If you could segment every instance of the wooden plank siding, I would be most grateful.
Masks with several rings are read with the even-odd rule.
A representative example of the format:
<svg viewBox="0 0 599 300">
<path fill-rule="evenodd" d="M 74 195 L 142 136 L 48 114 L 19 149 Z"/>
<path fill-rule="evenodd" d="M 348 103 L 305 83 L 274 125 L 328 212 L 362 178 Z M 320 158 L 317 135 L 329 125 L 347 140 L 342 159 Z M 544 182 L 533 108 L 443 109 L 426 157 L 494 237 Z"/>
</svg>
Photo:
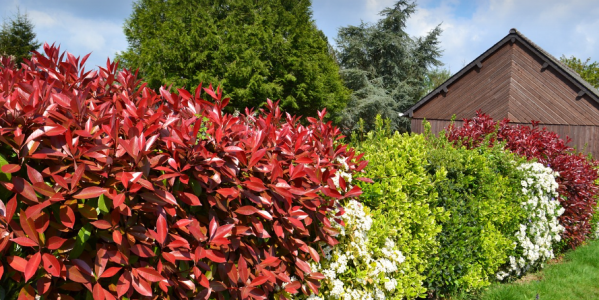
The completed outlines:
<svg viewBox="0 0 599 300">
<path fill-rule="evenodd" d="M 568 137 L 572 139 L 568 145 L 585 154 L 590 153 L 596 158 L 599 158 L 599 126 L 585 125 L 540 125 L 540 126 L 557 133 L 562 139 L 567 140 Z M 452 122 L 449 120 L 430 120 L 426 119 L 431 125 L 431 132 L 437 134 L 448 126 Z M 411 120 L 412 132 L 420 134 L 423 133 L 424 129 L 422 123 L 423 119 L 414 118 Z M 513 125 L 521 125 L 530 126 L 530 123 L 509 122 Z M 462 126 L 463 122 L 455 120 L 455 126 Z"/>
<path fill-rule="evenodd" d="M 544 124 L 594 125 L 599 125 L 599 105 L 588 96 L 580 98 L 578 96 L 579 89 L 561 74 L 551 67 L 542 70 L 544 61 L 519 42 L 512 47 L 512 64 L 509 109 L 511 121 L 524 123 L 533 120 L 537 120 Z"/>
<path fill-rule="evenodd" d="M 452 115 L 456 115 L 457 119 L 470 118 L 474 117 L 476 110 L 480 109 L 496 118 L 502 119 L 507 116 L 508 111 L 511 61 L 511 46 L 507 44 L 497 50 L 495 54 L 482 61 L 482 68 L 471 70 L 467 73 L 459 80 L 448 86 L 448 92 L 445 96 L 441 93 L 437 95 L 423 106 L 414 112 L 413 117 L 416 118 L 439 119 L 451 119 Z"/>
</svg>

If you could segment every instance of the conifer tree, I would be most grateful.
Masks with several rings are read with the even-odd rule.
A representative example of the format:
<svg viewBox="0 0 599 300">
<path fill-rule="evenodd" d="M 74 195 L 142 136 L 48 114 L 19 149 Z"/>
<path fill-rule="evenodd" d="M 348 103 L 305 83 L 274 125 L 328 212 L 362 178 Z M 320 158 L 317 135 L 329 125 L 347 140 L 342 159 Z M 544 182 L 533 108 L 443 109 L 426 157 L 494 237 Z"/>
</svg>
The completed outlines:
<svg viewBox="0 0 599 300">
<path fill-rule="evenodd" d="M 14 18 L 3 21 L 3 23 L 0 32 L 0 56 L 11 56 L 18 67 L 24 58 L 29 59 L 31 56 L 31 52 L 42 46 L 36 39 L 36 35 L 34 31 L 33 32 L 34 26 L 29 20 L 27 14 L 21 14 L 19 10 Z"/>
<path fill-rule="evenodd" d="M 259 108 L 268 99 L 281 100 L 283 108 L 289 113 L 307 116 L 315 115 L 316 110 L 326 107 L 328 111 L 338 112 L 345 107 L 349 94 L 339 75 L 339 68 L 330 51 L 326 37 L 314 24 L 309 0 L 219 0 L 215 1 L 201 0 L 138 0 L 134 5 L 133 13 L 126 21 L 124 29 L 129 45 L 128 49 L 117 56 L 125 67 L 139 70 L 152 88 L 156 88 L 164 84 L 192 88 L 201 82 L 222 85 L 225 95 L 232 98 L 230 106 L 240 110 L 249 107 Z"/>
<path fill-rule="evenodd" d="M 423 96 L 429 87 L 427 75 L 432 67 L 443 65 L 439 60 L 441 53 L 438 39 L 441 33 L 439 25 L 424 37 L 410 37 L 405 30 L 407 20 L 415 11 L 416 4 L 403 0 L 395 3 L 392 7 L 384 9 L 380 14 L 382 18 L 374 24 L 362 23 L 358 26 L 349 26 L 340 28 L 337 40 L 338 50 L 337 57 L 341 66 L 341 74 L 347 87 L 353 91 L 342 118 L 342 126 L 348 133 L 358 128 L 363 118 L 366 131 L 373 130 L 376 115 L 389 119 L 393 130 L 406 131 L 409 127 L 409 120 L 400 115 Z"/>
</svg>

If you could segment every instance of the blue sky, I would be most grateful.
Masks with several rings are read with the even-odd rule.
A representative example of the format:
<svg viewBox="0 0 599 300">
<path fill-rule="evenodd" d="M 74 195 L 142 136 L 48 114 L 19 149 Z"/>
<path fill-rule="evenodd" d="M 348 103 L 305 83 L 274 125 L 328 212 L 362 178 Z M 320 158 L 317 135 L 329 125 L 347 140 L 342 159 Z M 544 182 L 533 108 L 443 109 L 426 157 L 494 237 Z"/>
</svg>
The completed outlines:
<svg viewBox="0 0 599 300">
<path fill-rule="evenodd" d="M 506 35 L 510 28 L 515 27 L 537 44 L 556 57 L 573 55 L 582 58 L 590 57 L 599 62 L 599 0 L 485 0 L 475 1 L 453 0 L 419 0 L 417 11 L 408 21 L 407 32 L 414 36 L 422 36 L 439 24 L 443 30 L 441 45 L 444 51 L 441 59 L 450 70 L 455 73 Z M 17 7 L 27 12 L 36 27 L 36 31 L 39 41 L 58 42 L 63 49 L 80 56 L 93 52 L 88 61 L 88 68 L 105 64 L 107 56 L 113 58 L 115 53 L 126 49 L 127 43 L 122 30 L 123 21 L 131 14 L 132 0 L 0 0 L 0 18 L 4 19 L 15 14 Z M 393 4 L 396 0 L 313 0 L 313 16 L 317 25 L 333 42 L 339 27 L 377 21 L 381 10 Z"/>
</svg>

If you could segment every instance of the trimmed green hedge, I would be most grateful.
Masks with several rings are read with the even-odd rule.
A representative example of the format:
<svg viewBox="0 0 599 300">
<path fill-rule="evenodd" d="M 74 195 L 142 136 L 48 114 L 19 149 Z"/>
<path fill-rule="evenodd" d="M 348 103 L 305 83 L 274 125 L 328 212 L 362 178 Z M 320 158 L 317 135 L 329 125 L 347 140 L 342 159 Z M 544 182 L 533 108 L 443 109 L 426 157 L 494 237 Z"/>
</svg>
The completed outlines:
<svg viewBox="0 0 599 300">
<path fill-rule="evenodd" d="M 443 229 L 438 236 L 440 247 L 438 258 L 428 271 L 426 283 L 429 289 L 440 295 L 447 295 L 479 289 L 488 285 L 501 266 L 507 262 L 508 258 L 514 252 L 515 234 L 526 215 L 520 204 L 526 200 L 521 192 L 520 184 L 524 173 L 517 168 L 523 160 L 511 153 L 503 150 L 501 146 L 481 147 L 471 150 L 461 147 L 453 147 L 444 137 L 438 138 L 428 135 L 429 148 L 427 155 L 428 160 L 427 171 L 432 175 L 442 172 L 446 174 L 445 180 L 437 182 L 435 186 L 439 196 L 436 205 L 450 212 L 450 217 L 442 223 Z"/>
<path fill-rule="evenodd" d="M 422 135 L 395 134 L 391 135 L 379 116 L 376 121 L 377 129 L 367 135 L 365 140 L 360 143 L 357 150 L 365 153 L 364 158 L 369 161 L 365 176 L 374 180 L 372 184 L 360 183 L 363 193 L 359 199 L 372 210 L 373 220 L 372 229 L 369 234 L 370 242 L 383 248 L 386 238 L 392 239 L 406 258 L 396 277 L 398 283 L 395 298 L 413 298 L 425 295 L 426 289 L 423 285 L 426 271 L 433 265 L 440 249 L 439 242 L 436 237 L 441 231 L 440 221 L 447 221 L 448 214 L 441 208 L 436 208 L 437 198 L 436 183 L 444 178 L 444 173 L 430 174 L 426 169 L 428 152 L 427 145 Z"/>
</svg>

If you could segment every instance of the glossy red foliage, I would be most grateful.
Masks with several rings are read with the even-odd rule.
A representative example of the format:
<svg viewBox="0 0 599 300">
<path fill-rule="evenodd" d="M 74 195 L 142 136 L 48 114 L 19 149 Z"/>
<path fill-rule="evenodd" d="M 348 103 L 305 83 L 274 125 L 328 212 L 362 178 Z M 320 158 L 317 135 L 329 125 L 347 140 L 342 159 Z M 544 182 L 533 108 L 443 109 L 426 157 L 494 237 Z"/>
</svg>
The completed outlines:
<svg viewBox="0 0 599 300">
<path fill-rule="evenodd" d="M 560 217 L 560 222 L 566 229 L 563 237 L 570 247 L 575 248 L 588 238 L 591 233 L 591 226 L 590 222 L 593 215 L 599 189 L 595 182 L 599 176 L 597 172 L 598 161 L 588 159 L 585 155 L 575 152 L 573 148 L 567 146 L 569 139 L 565 141 L 556 133 L 539 127 L 537 122 L 533 121 L 531 126 L 517 125 L 511 125 L 507 119 L 496 122 L 489 116 L 479 111 L 474 119 L 465 119 L 462 128 L 450 125 L 445 132 L 448 139 L 454 142 L 471 148 L 480 146 L 484 139 L 488 138 L 491 143 L 498 141 L 505 142 L 505 147 L 513 152 L 530 159 L 534 159 L 560 173 L 556 179 L 559 184 L 559 199 L 565 210 L 564 214 Z"/>
<path fill-rule="evenodd" d="M 238 116 L 222 113 L 230 99 L 223 99 L 220 89 L 198 87 L 193 94 L 180 88 L 176 94 L 163 87 L 157 94 L 129 71 L 118 72 L 115 64 L 108 61 L 106 67 L 87 72 L 83 68 L 86 58 L 79 59 L 52 46 L 44 45 L 45 56 L 37 53 L 18 71 L 5 59 L 0 73 L 0 152 L 9 162 L 3 166 L 0 184 L 8 196 L 0 202 L 0 241 L 2 280 L 20 282 L 20 290 L 6 292 L 22 293 L 25 300 L 41 294 L 47 299 L 82 299 L 91 294 L 95 300 L 127 298 L 170 299 L 284 299 L 298 293 L 308 294 L 317 289 L 322 275 L 311 270 L 309 261 L 319 259 L 322 245 L 337 243 L 331 222 L 340 222 L 333 213 L 342 199 L 358 196 L 362 192 L 356 187 L 351 188 L 341 178 L 338 187 L 332 179 L 339 167 L 346 163 L 350 173 L 360 172 L 366 165 L 359 154 L 340 143 L 340 130 L 323 120 L 325 112 L 319 112 L 319 119 L 309 118 L 303 126 L 298 118 L 282 114 L 277 103 L 268 101 L 267 108 L 256 112 L 249 110 Z"/>
</svg>

